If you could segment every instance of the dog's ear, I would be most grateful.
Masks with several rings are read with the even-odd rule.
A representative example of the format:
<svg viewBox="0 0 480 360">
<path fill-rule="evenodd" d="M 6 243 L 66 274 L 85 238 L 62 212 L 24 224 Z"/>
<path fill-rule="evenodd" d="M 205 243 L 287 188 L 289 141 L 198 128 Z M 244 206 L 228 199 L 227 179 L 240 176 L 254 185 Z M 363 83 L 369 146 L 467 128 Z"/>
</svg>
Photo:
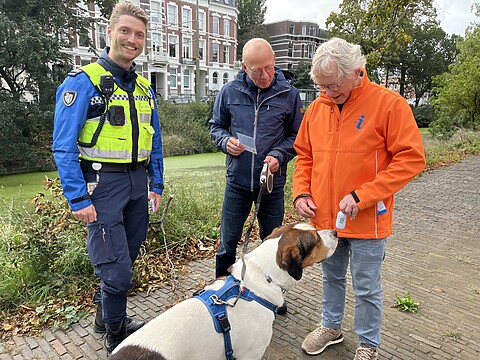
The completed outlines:
<svg viewBox="0 0 480 360">
<path fill-rule="evenodd" d="M 278 237 L 285 229 L 288 225 L 284 226 L 280 226 L 275 228 L 270 235 L 269 235 L 263 240 L 266 240 L 272 238 Z"/>
<path fill-rule="evenodd" d="M 297 281 L 301 279 L 303 274 L 302 265 L 303 258 L 299 249 L 297 246 L 290 246 L 284 249 L 285 250 L 276 254 L 281 258 L 277 259 L 277 263 L 279 263 L 281 268 L 284 270 Z"/>
</svg>

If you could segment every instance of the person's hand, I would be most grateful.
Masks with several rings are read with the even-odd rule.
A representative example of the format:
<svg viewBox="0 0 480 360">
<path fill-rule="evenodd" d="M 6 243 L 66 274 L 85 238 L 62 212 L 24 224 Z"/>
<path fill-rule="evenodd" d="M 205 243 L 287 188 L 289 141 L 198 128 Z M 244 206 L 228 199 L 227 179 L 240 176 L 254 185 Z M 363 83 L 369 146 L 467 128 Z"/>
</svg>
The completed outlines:
<svg viewBox="0 0 480 360">
<path fill-rule="evenodd" d="M 339 206 L 340 209 L 345 215 L 350 216 L 350 220 L 354 220 L 359 211 L 359 209 L 357 205 L 355 200 L 351 194 L 348 194 L 340 201 Z"/>
<path fill-rule="evenodd" d="M 240 144 L 240 141 L 237 139 L 233 137 L 230 137 L 227 143 L 227 145 L 226 149 L 229 154 L 233 156 L 237 156 L 241 154 L 245 149 L 243 144 Z"/>
<path fill-rule="evenodd" d="M 92 204 L 80 210 L 72 211 L 72 213 L 75 219 L 85 222 L 92 222 L 97 221 L 97 214 L 95 208 L 93 204 Z"/>
<path fill-rule="evenodd" d="M 264 163 L 269 163 L 269 168 L 272 173 L 277 172 L 279 169 L 279 164 L 278 159 L 272 156 L 266 156 Z"/>
<path fill-rule="evenodd" d="M 302 197 L 297 200 L 295 204 L 295 207 L 298 213 L 302 216 L 306 218 L 313 218 L 315 215 L 315 211 L 317 208 L 312 199 L 313 198 L 307 197 Z"/>
<path fill-rule="evenodd" d="M 153 192 L 150 192 L 148 197 L 150 202 L 153 198 L 154 204 L 154 208 L 153 206 L 152 213 L 153 213 L 157 212 L 160 206 L 161 202 L 161 195 L 157 193 Z"/>
</svg>

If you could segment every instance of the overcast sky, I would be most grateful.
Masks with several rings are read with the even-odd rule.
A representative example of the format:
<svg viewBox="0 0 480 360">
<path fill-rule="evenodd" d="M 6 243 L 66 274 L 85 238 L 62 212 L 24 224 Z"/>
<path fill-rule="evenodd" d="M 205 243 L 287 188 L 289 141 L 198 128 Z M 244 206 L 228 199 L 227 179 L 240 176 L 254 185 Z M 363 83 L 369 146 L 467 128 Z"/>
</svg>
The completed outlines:
<svg viewBox="0 0 480 360">
<path fill-rule="evenodd" d="M 321 28 L 325 28 L 325 20 L 332 11 L 338 12 L 341 0 L 266 0 L 267 11 L 266 12 L 266 23 L 289 19 L 292 20 L 305 20 L 315 22 L 319 24 Z M 478 19 L 471 10 L 474 0 L 433 0 L 437 8 L 441 26 L 447 33 L 451 34 L 455 33 L 463 36 L 466 28 L 473 20 L 478 21 Z"/>
</svg>

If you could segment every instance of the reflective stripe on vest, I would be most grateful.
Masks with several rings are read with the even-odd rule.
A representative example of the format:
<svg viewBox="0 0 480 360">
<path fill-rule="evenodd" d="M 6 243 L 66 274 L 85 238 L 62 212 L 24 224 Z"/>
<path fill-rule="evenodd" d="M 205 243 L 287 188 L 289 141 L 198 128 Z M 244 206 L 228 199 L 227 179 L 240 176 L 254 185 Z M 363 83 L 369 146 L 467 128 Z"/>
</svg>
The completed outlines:
<svg viewBox="0 0 480 360">
<path fill-rule="evenodd" d="M 138 162 L 147 160 L 151 153 L 154 130 L 151 123 L 153 100 L 149 89 L 150 85 L 147 79 L 139 75 L 137 77 L 133 93 L 128 93 L 116 84 L 114 91 L 107 106 L 123 106 L 125 115 L 125 124 L 121 126 L 112 126 L 107 119 L 102 128 L 96 144 L 92 147 L 78 146 L 80 153 L 80 158 L 92 161 L 123 163 L 131 163 L 136 157 Z M 112 75 L 97 63 L 92 63 L 81 68 L 88 76 L 95 87 L 99 89 L 100 76 L 105 74 Z M 101 116 L 87 119 L 80 134 L 79 141 L 85 143 L 90 143 L 99 123 Z M 138 148 L 136 156 L 132 156 L 134 147 Z M 134 132 L 138 127 L 138 137 L 134 138 Z M 132 123 L 132 114 L 135 119 Z M 98 101 L 97 96 L 94 101 Z M 130 104 L 134 104 L 133 109 Z"/>
</svg>

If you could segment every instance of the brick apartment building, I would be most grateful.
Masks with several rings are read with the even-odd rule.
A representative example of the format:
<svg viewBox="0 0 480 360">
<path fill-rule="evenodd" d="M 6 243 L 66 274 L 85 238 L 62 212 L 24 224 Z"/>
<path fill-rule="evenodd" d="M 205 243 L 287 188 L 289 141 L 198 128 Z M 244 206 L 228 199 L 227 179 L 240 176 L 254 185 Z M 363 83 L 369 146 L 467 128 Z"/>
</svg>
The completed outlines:
<svg viewBox="0 0 480 360">
<path fill-rule="evenodd" d="M 310 63 L 313 56 L 319 44 L 327 41 L 328 37 L 328 31 L 319 28 L 318 24 L 312 22 L 284 20 L 267 24 L 266 25 L 267 32 L 270 38 L 270 43 L 276 55 L 276 65 L 284 69 L 290 70 L 297 66 L 302 62 Z"/>
<path fill-rule="evenodd" d="M 265 24 L 267 32 L 269 36 L 269 41 L 276 55 L 276 65 L 285 70 L 292 70 L 302 62 L 310 64 L 314 54 L 319 45 L 328 40 L 328 34 L 327 30 L 320 29 L 318 25 L 313 22 L 284 20 L 276 22 Z M 309 104 L 317 97 L 318 93 L 313 87 L 313 82 L 309 88 L 299 88 L 300 96 L 305 106 Z"/>
<path fill-rule="evenodd" d="M 197 83 L 196 79 L 197 67 L 196 56 L 198 52 L 198 69 L 199 73 L 198 86 L 199 97 L 202 99 L 219 90 L 224 84 L 233 79 L 240 68 L 240 62 L 235 61 L 237 45 L 238 12 L 236 0 L 132 0 L 131 2 L 143 8 L 150 16 L 150 21 L 145 48 L 142 54 L 136 59 L 137 71 L 150 80 L 158 97 L 165 100 L 186 101 L 195 99 Z M 95 51 L 99 54 L 109 42 L 107 34 L 108 20 L 101 17 L 97 6 L 90 4 L 87 10 L 90 17 L 97 20 L 89 35 Z M 89 50 L 88 41 L 76 35 L 73 38 L 73 48 L 64 50 L 73 57 L 75 69 L 96 60 L 98 56 Z"/>
</svg>

